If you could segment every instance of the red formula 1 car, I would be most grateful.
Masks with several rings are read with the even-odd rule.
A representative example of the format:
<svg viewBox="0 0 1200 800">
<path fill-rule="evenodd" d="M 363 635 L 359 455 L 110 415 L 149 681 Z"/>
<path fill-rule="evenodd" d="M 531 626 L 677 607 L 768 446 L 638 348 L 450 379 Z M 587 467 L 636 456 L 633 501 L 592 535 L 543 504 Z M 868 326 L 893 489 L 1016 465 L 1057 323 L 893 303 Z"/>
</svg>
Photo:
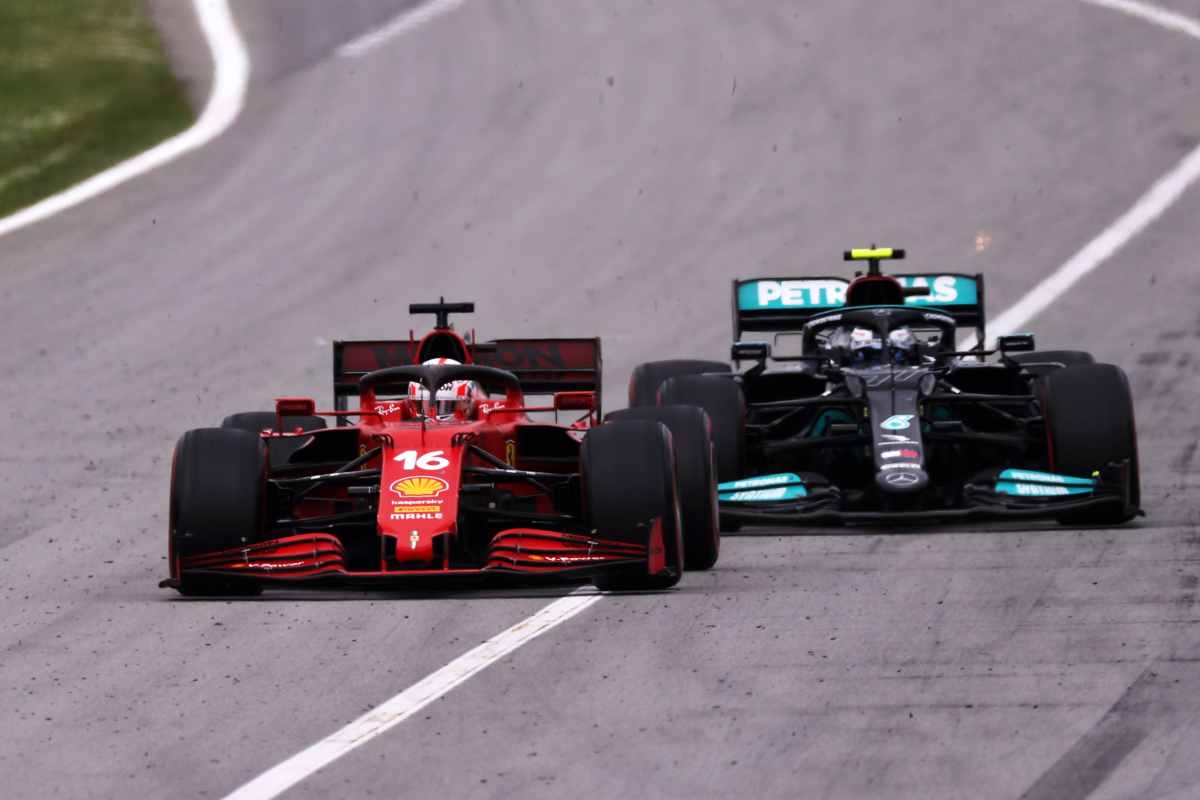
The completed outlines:
<svg viewBox="0 0 1200 800">
<path fill-rule="evenodd" d="M 412 305 L 409 312 L 437 314 L 436 328 L 420 340 L 334 342 L 334 411 L 317 412 L 311 398 L 279 398 L 275 411 L 232 414 L 221 427 L 190 430 L 177 443 L 173 460 L 169 532 L 170 578 L 161 583 L 186 595 L 255 594 L 265 585 L 406 587 L 424 584 L 466 584 L 500 577 L 589 579 L 604 589 L 653 589 L 674 586 L 685 569 L 706 569 L 716 561 L 719 544 L 712 445 L 704 411 L 685 406 L 623 412 L 600 425 L 600 342 L 596 339 L 512 339 L 481 343 L 455 333 L 448 314 L 473 311 L 473 303 Z M 560 413 L 582 412 L 577 422 L 559 424 Z M 534 420 L 529 412 L 554 413 L 554 422 Z M 537 407 L 527 404 L 528 394 L 551 398 Z"/>
</svg>

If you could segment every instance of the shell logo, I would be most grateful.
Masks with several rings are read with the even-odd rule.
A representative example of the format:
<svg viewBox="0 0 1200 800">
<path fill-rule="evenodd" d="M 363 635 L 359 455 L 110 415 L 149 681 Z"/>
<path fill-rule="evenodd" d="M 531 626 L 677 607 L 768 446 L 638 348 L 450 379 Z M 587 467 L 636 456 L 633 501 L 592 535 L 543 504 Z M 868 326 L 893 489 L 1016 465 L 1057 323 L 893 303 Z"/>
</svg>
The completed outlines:
<svg viewBox="0 0 1200 800">
<path fill-rule="evenodd" d="M 404 497 L 433 497 L 445 492 L 449 487 L 448 482 L 441 478 L 423 475 L 405 477 L 395 481 L 389 486 L 392 491 Z"/>
</svg>

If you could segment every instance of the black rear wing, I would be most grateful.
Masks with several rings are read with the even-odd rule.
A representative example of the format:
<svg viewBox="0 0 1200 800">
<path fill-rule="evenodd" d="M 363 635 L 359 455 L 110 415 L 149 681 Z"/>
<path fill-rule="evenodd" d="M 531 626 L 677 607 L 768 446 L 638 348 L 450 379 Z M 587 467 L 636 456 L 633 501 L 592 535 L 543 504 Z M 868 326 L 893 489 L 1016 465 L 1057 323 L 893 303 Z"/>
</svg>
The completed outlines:
<svg viewBox="0 0 1200 800">
<path fill-rule="evenodd" d="M 475 364 L 503 369 L 515 374 L 525 395 L 548 395 L 564 391 L 594 391 L 596 398 L 596 412 L 599 417 L 602 370 L 601 345 L 599 338 L 563 339 L 507 339 L 468 344 L 469 355 Z M 365 373 L 388 367 L 417 364 L 419 341 L 413 340 L 333 341 L 333 381 L 335 410 L 347 410 L 349 397 L 358 395 L 359 380 Z"/>
<path fill-rule="evenodd" d="M 807 321 L 818 314 L 844 307 L 849 280 L 838 277 L 787 278 L 777 277 L 734 280 L 732 289 L 734 340 L 740 340 L 744 332 L 783 332 L 800 330 Z M 943 312 L 953 317 L 960 328 L 975 327 L 978 343 L 985 343 L 984 280 L 982 274 L 942 273 L 890 273 L 907 288 L 929 287 L 929 295 L 907 297 L 906 304 Z"/>
</svg>

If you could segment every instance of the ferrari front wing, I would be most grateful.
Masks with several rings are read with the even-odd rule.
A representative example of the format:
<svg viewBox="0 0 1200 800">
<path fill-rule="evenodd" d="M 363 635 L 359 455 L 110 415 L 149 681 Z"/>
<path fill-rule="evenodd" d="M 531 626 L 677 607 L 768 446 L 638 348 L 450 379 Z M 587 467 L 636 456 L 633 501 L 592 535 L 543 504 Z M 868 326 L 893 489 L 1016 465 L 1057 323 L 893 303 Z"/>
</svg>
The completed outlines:
<svg viewBox="0 0 1200 800">
<path fill-rule="evenodd" d="M 344 547 L 337 537 L 327 533 L 311 533 L 292 535 L 239 547 L 179 558 L 170 577 L 160 582 L 159 587 L 185 589 L 189 579 L 212 580 L 243 586 L 284 585 L 335 587 L 415 588 L 419 586 L 464 585 L 506 581 L 527 582 L 533 580 L 584 580 L 601 573 L 645 569 L 650 576 L 667 571 L 661 520 L 655 520 L 645 526 L 648 544 L 611 540 L 580 534 L 530 528 L 516 528 L 500 531 L 491 541 L 486 564 L 478 567 L 446 566 L 424 568 L 365 571 L 347 569 Z"/>
</svg>

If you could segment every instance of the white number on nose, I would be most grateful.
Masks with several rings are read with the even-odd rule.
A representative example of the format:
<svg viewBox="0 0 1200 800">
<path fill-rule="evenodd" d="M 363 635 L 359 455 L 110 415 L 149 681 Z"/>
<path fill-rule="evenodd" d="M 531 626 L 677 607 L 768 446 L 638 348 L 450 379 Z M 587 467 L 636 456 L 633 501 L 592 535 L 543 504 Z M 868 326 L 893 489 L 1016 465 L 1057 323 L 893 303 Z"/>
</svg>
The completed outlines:
<svg viewBox="0 0 1200 800">
<path fill-rule="evenodd" d="M 451 463 L 444 456 L 445 451 L 437 450 L 421 453 L 416 450 L 406 450 L 395 455 L 393 460 L 401 463 L 403 468 L 409 470 L 417 469 L 434 471 L 445 469 Z"/>
</svg>

